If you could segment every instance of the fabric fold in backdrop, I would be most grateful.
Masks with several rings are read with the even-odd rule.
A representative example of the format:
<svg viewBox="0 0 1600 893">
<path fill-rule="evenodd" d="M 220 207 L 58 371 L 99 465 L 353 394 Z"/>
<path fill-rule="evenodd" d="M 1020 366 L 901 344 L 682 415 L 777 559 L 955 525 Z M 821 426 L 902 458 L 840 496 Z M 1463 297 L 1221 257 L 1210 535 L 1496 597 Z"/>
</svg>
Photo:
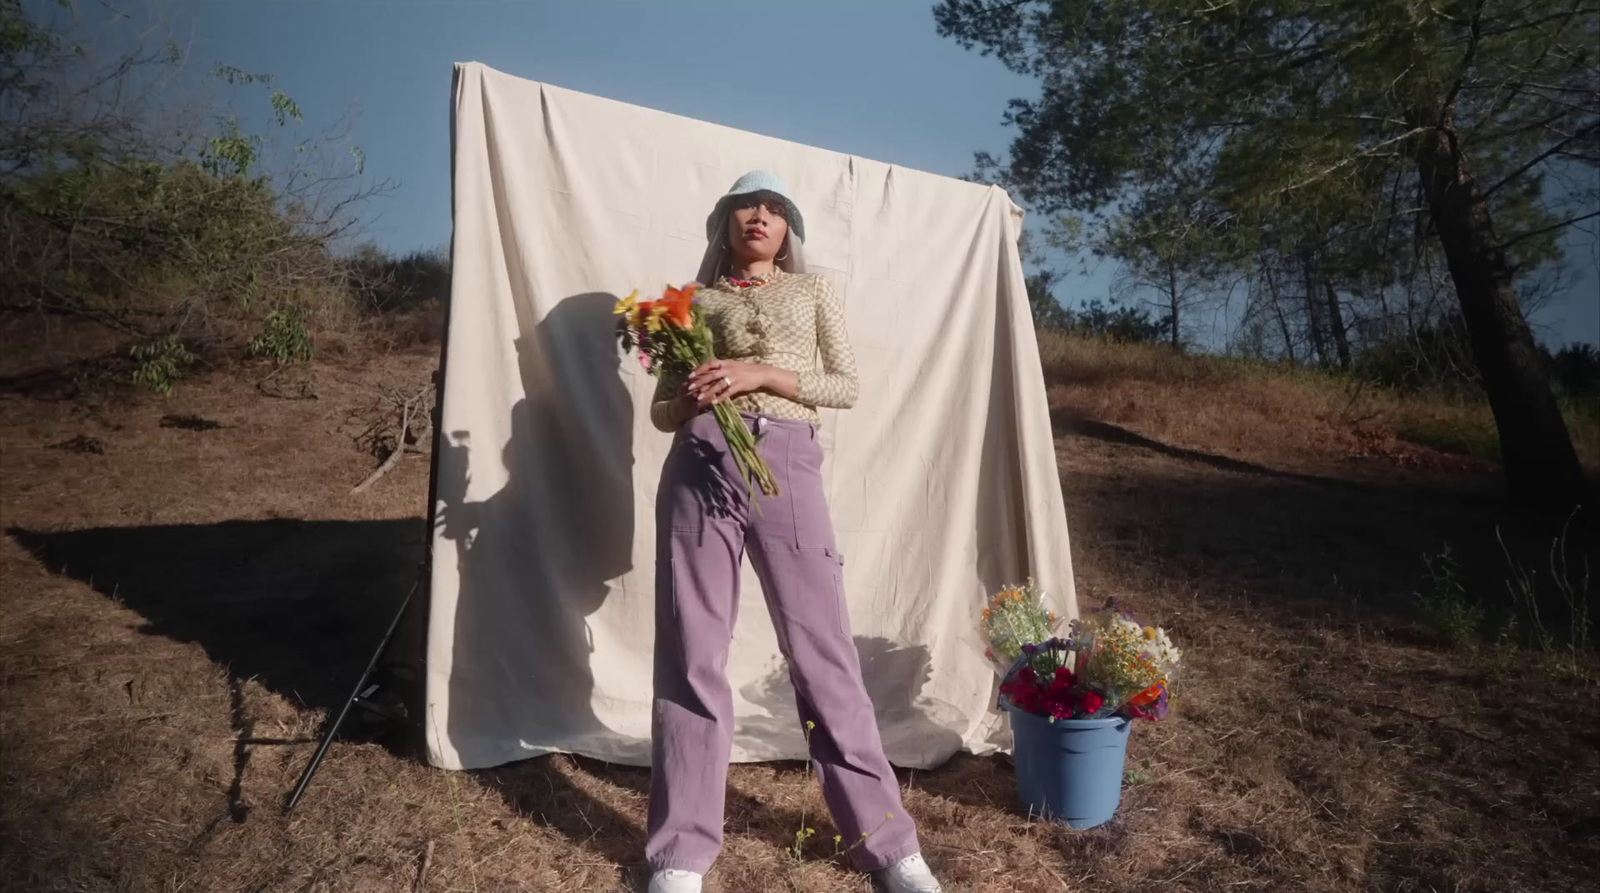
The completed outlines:
<svg viewBox="0 0 1600 893">
<path fill-rule="evenodd" d="M 453 276 L 435 489 L 425 728 L 430 762 L 447 769 L 484 767 L 555 751 L 638 765 L 649 763 L 654 586 L 654 492 L 670 438 L 651 427 L 647 409 L 655 381 L 615 344 L 611 310 L 619 296 L 683 283 L 695 275 L 705 249 L 704 216 L 737 176 L 759 167 L 784 176 L 807 216 L 807 267 L 830 278 L 845 309 L 862 385 L 851 411 L 822 410 L 827 493 L 845 560 L 845 583 L 854 635 L 889 757 L 900 766 L 931 768 L 963 749 L 983 754 L 1009 742 L 976 628 L 978 609 L 1002 584 L 1036 578 L 1066 617 L 1076 614 L 1068 538 L 1044 387 L 1017 246 L 1022 214 L 1002 190 L 787 142 L 511 77 L 477 64 L 457 65 L 453 98 Z M 746 565 L 729 674 L 738 715 L 734 760 L 800 759 L 806 753 L 789 683 L 754 575 Z"/>
</svg>

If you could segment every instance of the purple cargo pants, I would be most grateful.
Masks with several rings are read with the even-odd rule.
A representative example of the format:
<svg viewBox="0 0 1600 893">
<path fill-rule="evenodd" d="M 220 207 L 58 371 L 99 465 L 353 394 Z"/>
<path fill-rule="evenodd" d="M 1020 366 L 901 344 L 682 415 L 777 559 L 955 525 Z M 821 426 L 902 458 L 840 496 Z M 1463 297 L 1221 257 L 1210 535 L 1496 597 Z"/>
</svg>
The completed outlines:
<svg viewBox="0 0 1600 893">
<path fill-rule="evenodd" d="M 745 414 L 745 421 L 761 436 L 760 450 L 779 483 L 779 496 L 756 495 L 760 511 L 754 511 L 714 414 L 706 411 L 679 428 L 663 470 L 656 503 L 657 539 L 652 772 L 646 857 L 652 870 L 674 868 L 706 873 L 722 846 L 726 781 L 734 728 L 732 694 L 725 672 L 736 616 L 742 558 L 748 547 L 790 673 L 802 722 L 814 722 L 810 750 L 826 803 L 846 844 L 870 836 L 850 853 L 853 865 L 864 872 L 886 867 L 919 850 L 914 825 L 902 806 L 898 783 L 885 756 L 850 631 L 842 584 L 842 558 L 837 548 L 821 479 L 822 452 L 812 423 Z"/>
</svg>

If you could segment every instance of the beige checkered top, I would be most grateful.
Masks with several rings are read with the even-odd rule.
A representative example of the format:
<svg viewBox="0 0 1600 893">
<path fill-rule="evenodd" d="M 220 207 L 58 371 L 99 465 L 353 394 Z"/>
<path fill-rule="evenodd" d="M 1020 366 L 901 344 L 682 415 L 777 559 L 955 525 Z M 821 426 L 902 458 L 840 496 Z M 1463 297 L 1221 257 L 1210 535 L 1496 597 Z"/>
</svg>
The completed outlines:
<svg viewBox="0 0 1600 893">
<path fill-rule="evenodd" d="M 816 407 L 849 408 L 856 399 L 858 387 L 854 355 L 848 340 L 843 311 L 828 279 L 816 274 L 793 274 L 779 270 L 764 284 L 742 288 L 729 284 L 725 277 L 697 292 L 714 336 L 717 357 L 776 366 L 798 374 L 797 401 L 763 390 L 735 397 L 731 403 L 739 410 L 818 423 Z M 652 423 L 662 431 L 673 431 L 690 417 L 674 411 L 674 398 L 683 393 L 683 380 L 672 375 L 659 378 L 651 410 Z"/>
</svg>

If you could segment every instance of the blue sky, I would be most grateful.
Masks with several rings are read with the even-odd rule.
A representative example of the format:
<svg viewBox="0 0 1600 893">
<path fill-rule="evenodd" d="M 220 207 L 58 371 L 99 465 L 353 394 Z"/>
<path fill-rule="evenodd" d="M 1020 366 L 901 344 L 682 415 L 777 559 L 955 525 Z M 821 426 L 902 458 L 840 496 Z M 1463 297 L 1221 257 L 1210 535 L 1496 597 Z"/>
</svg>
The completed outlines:
<svg viewBox="0 0 1600 893">
<path fill-rule="evenodd" d="M 802 0 L 795 2 L 544 0 L 157 0 L 153 10 L 188 47 L 190 72 L 201 78 L 218 62 L 276 76 L 276 85 L 296 98 L 311 123 L 329 122 L 352 110 L 357 116 L 354 137 L 365 153 L 369 172 L 396 180 L 396 190 L 374 204 L 366 235 L 395 251 L 444 244 L 449 237 L 448 102 L 453 62 L 478 61 L 511 74 L 716 123 L 942 174 L 958 175 L 971 171 L 973 150 L 1004 151 L 1011 137 L 1000 121 L 1007 99 L 1035 94 L 1034 83 L 935 34 L 930 0 Z M 1568 235 L 1575 283 L 1532 321 L 1543 340 L 1557 344 L 1578 340 L 1600 343 L 1600 245 L 1591 232 Z M 1077 264 L 1056 259 L 1069 276 L 1056 295 L 1069 305 L 1107 295 L 1117 271 L 1106 263 L 1081 276 Z M 83 3 L 83 15 L 96 16 L 96 4 Z"/>
</svg>

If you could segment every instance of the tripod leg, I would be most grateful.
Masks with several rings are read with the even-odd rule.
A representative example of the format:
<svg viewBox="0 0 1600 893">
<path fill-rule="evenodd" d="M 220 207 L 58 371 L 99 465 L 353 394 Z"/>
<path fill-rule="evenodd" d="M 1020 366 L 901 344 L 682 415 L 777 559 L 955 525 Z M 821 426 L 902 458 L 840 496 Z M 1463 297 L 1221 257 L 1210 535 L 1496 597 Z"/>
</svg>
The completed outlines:
<svg viewBox="0 0 1600 893">
<path fill-rule="evenodd" d="M 333 740 L 347 716 L 351 707 L 360 695 L 374 669 L 388 647 L 421 581 L 420 574 L 400 604 L 386 631 L 353 689 L 327 730 L 311 760 L 303 772 L 285 807 L 285 813 L 291 813 L 303 795 Z"/>
</svg>

